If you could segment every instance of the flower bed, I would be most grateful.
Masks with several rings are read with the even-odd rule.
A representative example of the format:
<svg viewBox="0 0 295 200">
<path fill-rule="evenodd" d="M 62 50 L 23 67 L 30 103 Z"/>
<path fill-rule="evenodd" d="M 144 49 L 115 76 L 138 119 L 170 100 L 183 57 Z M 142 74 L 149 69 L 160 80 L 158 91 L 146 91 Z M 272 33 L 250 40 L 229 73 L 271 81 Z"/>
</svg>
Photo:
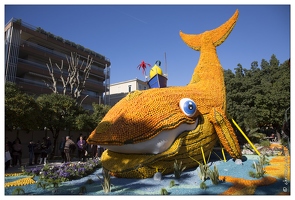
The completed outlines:
<svg viewBox="0 0 295 200">
<path fill-rule="evenodd" d="M 24 170 L 24 174 L 28 175 L 32 175 L 39 176 L 41 181 L 42 180 L 59 180 L 62 182 L 78 179 L 86 176 L 94 172 L 96 169 L 101 167 L 101 163 L 99 159 L 91 159 L 86 162 L 82 162 L 72 163 L 73 162 L 64 163 L 60 165 L 49 165 L 47 164 L 43 166 L 39 166 L 35 168 Z"/>
<path fill-rule="evenodd" d="M 47 186 L 43 188 L 39 186 L 41 176 L 35 176 L 33 179 L 37 182 L 34 184 L 29 184 L 25 186 L 9 187 L 5 187 L 5 195 L 9 195 L 13 194 L 14 190 L 21 188 L 26 195 L 75 195 L 79 194 L 90 195 L 161 195 L 162 188 L 166 189 L 169 195 L 201 195 L 205 194 L 214 195 L 290 195 L 290 155 L 268 157 L 270 164 L 265 166 L 266 174 L 260 178 L 256 178 L 249 176 L 249 171 L 254 170 L 252 166 L 254 161 L 257 162 L 260 156 L 255 155 L 245 156 L 242 163 L 236 164 L 233 159 L 221 160 L 212 159 L 211 168 L 215 165 L 218 168 L 220 181 L 218 185 L 214 185 L 209 179 L 205 181 L 207 187 L 203 190 L 200 186 L 203 181 L 199 178 L 198 169 L 190 169 L 183 171 L 180 178 L 177 180 L 173 174 L 163 175 L 162 180 L 154 180 L 153 178 L 141 179 L 130 179 L 110 177 L 111 192 L 105 193 L 102 186 L 103 181 L 98 177 L 103 177 L 102 167 L 94 169 L 94 171 L 87 176 L 88 172 L 81 178 L 72 177 L 69 181 L 62 182 L 58 187 Z M 67 166 L 73 171 L 77 170 L 77 166 L 84 163 L 72 163 L 73 166 Z M 14 176 L 6 176 L 5 182 L 15 181 Z M 21 179 L 29 175 L 22 175 L 17 176 Z M 171 186 L 171 181 L 174 181 L 174 186 Z M 83 166 L 87 169 L 86 162 Z M 44 170 L 38 172 L 44 173 Z M 51 169 L 57 169 L 55 167 Z M 47 180 L 53 180 L 48 178 Z"/>
<path fill-rule="evenodd" d="M 48 164 L 43 165 L 45 166 L 38 166 L 33 168 L 27 169 L 23 169 L 23 173 L 15 173 L 5 174 L 6 177 L 15 177 L 17 176 L 22 178 L 5 183 L 5 187 L 20 186 L 28 185 L 37 183 L 40 187 L 44 187 L 50 185 L 48 184 L 53 184 L 54 187 L 62 182 L 79 179 L 83 177 L 87 176 L 92 173 L 97 169 L 101 167 L 101 163 L 99 159 L 91 159 L 86 162 L 68 163 L 64 163 L 60 165 Z M 39 181 L 35 181 L 34 178 L 36 176 L 39 178 L 35 178 Z"/>
</svg>

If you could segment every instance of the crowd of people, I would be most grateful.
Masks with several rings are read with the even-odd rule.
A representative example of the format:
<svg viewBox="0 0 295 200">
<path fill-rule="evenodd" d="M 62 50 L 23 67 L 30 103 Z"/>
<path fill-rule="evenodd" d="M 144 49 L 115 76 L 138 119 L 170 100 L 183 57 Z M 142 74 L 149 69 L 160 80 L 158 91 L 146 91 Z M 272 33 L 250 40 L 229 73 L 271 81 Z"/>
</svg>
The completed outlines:
<svg viewBox="0 0 295 200">
<path fill-rule="evenodd" d="M 77 148 L 77 157 L 79 161 L 85 162 L 87 157 L 90 158 L 100 158 L 102 153 L 103 153 L 104 149 L 98 145 L 88 144 L 86 141 L 86 136 L 82 137 L 84 136 L 81 133 L 80 135 L 75 142 L 69 137 L 71 136 L 67 136 L 60 141 L 59 148 L 60 153 L 62 158 L 62 162 L 71 162 L 72 160 L 72 156 L 75 152 Z"/>
<path fill-rule="evenodd" d="M 18 166 L 22 166 L 23 151 L 27 150 L 29 154 L 29 165 L 47 164 L 48 160 L 48 156 L 52 153 L 52 143 L 49 137 L 43 137 L 43 140 L 35 142 L 32 140 L 28 143 L 27 149 L 24 148 L 19 138 L 17 138 L 11 143 L 6 137 L 5 146 L 5 171 L 10 167 Z M 77 155 L 74 157 L 77 157 L 79 161 L 85 162 L 87 158 L 100 158 L 102 153 L 103 153 L 104 149 L 98 145 L 91 145 L 86 142 L 86 136 L 80 135 L 75 142 L 69 136 L 63 137 L 59 143 L 59 149 L 60 155 L 62 159 L 62 162 L 71 162 L 77 149 Z"/>
<path fill-rule="evenodd" d="M 29 159 L 29 165 L 38 164 L 42 164 L 46 163 L 46 160 L 49 154 L 51 153 L 52 149 L 52 144 L 50 138 L 51 137 L 44 137 L 41 143 L 39 140 L 35 143 L 35 142 L 31 140 L 28 145 Z M 18 137 L 12 142 L 10 142 L 6 137 L 5 146 L 5 170 L 6 170 L 10 167 L 18 166 L 22 166 L 22 162 L 23 152 L 25 150 L 19 138 Z"/>
</svg>

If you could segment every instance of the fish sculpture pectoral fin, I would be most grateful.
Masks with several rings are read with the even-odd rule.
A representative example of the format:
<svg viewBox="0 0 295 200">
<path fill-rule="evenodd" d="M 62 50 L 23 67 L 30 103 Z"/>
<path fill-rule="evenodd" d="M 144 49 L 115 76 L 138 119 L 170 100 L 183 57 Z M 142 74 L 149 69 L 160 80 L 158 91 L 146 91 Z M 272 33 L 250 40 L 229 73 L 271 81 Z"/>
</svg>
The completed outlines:
<svg viewBox="0 0 295 200">
<path fill-rule="evenodd" d="M 242 156 L 239 144 L 237 138 L 231 125 L 224 112 L 223 111 L 216 108 L 215 109 L 214 107 L 210 113 L 211 123 L 213 123 L 213 125 L 221 143 L 225 149 L 230 155 L 233 158 L 239 158 L 239 160 Z"/>
</svg>

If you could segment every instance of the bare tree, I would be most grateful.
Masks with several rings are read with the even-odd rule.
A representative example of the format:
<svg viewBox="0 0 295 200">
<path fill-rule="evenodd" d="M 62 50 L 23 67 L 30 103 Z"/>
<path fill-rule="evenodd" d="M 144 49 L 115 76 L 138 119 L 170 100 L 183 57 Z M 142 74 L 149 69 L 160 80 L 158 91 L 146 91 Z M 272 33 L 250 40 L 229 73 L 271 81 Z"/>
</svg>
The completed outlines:
<svg viewBox="0 0 295 200">
<path fill-rule="evenodd" d="M 56 62 L 55 65 L 58 70 L 60 75 L 59 78 L 62 83 L 63 88 L 61 92 L 59 92 L 65 95 L 66 94 L 70 94 L 72 98 L 76 100 L 77 102 L 80 100 L 81 94 L 85 88 L 85 84 L 87 79 L 88 79 L 91 68 L 91 66 L 93 62 L 93 58 L 88 55 L 88 57 L 86 62 L 85 64 L 85 59 L 81 60 L 79 55 L 75 52 L 76 53 L 71 53 L 71 57 L 66 57 L 68 64 L 68 68 L 64 70 L 64 64 L 62 59 L 60 67 Z M 54 69 L 54 65 L 52 63 L 50 57 L 49 59 L 49 64 L 46 64 L 46 65 L 48 69 L 51 80 L 48 80 L 50 83 L 45 82 L 46 86 L 50 88 L 53 92 L 54 93 L 59 93 L 57 86 L 58 77 L 59 76 L 55 75 Z M 86 95 L 80 102 L 81 105 L 83 101 L 88 95 Z"/>
</svg>

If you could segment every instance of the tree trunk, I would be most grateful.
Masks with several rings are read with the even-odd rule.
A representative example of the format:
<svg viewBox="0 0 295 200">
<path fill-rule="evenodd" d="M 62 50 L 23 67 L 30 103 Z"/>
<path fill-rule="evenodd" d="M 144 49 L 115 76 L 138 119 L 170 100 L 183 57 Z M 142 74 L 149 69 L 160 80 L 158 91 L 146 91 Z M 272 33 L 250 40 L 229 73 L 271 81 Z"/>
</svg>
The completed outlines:
<svg viewBox="0 0 295 200">
<path fill-rule="evenodd" d="M 49 156 L 49 159 L 52 160 L 54 158 L 57 144 L 57 140 L 59 135 L 59 130 L 55 130 L 55 132 L 53 129 L 51 130 L 53 138 L 52 147 L 52 151 Z"/>
</svg>

